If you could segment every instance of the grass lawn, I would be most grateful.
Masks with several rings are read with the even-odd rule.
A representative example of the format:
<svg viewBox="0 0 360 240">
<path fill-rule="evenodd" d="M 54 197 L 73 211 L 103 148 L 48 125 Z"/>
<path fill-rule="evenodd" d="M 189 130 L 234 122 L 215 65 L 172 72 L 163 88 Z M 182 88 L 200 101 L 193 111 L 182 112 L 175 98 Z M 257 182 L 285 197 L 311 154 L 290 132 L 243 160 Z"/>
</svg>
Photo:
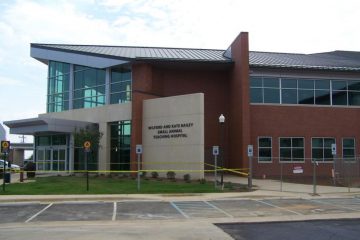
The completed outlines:
<svg viewBox="0 0 360 240">
<path fill-rule="evenodd" d="M 34 182 L 22 183 L 15 183 L 6 185 L 6 191 L 4 192 L 0 189 L 0 195 L 29 195 L 52 194 L 123 194 L 146 193 L 204 193 L 230 191 L 234 187 L 230 184 L 226 184 L 224 190 L 216 189 L 215 191 L 213 182 L 200 183 L 199 181 L 192 181 L 188 183 L 178 180 L 175 182 L 167 180 L 145 179 L 141 179 L 141 186 L 140 191 L 137 191 L 137 181 L 132 179 L 126 178 L 93 177 L 89 177 L 89 191 L 86 191 L 86 177 L 70 176 L 52 176 L 50 177 L 37 177 Z"/>
</svg>

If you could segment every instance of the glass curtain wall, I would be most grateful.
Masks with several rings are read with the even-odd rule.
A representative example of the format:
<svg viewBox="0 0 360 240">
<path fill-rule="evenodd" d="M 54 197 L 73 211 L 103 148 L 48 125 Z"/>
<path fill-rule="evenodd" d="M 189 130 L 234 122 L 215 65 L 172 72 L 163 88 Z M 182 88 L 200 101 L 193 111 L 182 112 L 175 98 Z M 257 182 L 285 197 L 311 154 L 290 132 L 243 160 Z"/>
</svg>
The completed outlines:
<svg viewBox="0 0 360 240">
<path fill-rule="evenodd" d="M 114 69 L 111 71 L 111 75 L 110 96 L 110 103 L 113 104 L 123 103 L 131 101 L 131 89 L 132 83 L 131 74 L 131 70 L 127 69 Z"/>
<path fill-rule="evenodd" d="M 66 63 L 51 61 L 49 61 L 48 70 L 48 82 L 47 105 L 47 112 L 57 112 L 64 111 L 69 109 L 69 89 L 70 69 L 70 65 Z"/>
<path fill-rule="evenodd" d="M 121 121 L 119 122 L 114 122 L 110 123 L 111 133 L 111 153 L 110 170 L 130 170 L 130 152 L 131 130 L 131 121 Z"/>
<path fill-rule="evenodd" d="M 86 108 L 90 108 L 105 105 L 105 81 L 106 71 L 102 69 L 89 68 L 84 66 L 74 65 L 74 80 L 73 103 L 73 109 Z"/>
</svg>

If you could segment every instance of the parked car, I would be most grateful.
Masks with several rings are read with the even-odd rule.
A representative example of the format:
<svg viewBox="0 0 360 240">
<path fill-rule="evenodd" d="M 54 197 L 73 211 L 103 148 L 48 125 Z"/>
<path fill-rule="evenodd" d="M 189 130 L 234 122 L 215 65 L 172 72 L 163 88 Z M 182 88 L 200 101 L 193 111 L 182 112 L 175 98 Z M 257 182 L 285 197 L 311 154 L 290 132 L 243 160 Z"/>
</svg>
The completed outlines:
<svg viewBox="0 0 360 240">
<path fill-rule="evenodd" d="M 12 172 L 20 172 L 20 166 L 19 166 L 15 164 L 11 164 L 10 168 Z M 7 170 L 8 168 L 8 161 L 5 161 L 2 159 L 0 159 L 0 168 L 3 172 L 4 165 L 4 161 L 6 165 Z"/>
</svg>

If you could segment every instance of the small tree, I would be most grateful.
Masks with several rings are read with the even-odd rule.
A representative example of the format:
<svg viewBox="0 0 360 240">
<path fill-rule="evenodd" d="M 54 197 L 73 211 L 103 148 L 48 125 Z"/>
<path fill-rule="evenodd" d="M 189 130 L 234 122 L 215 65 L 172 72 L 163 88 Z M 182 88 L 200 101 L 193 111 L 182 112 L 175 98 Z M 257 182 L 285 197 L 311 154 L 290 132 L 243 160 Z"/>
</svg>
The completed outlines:
<svg viewBox="0 0 360 240">
<path fill-rule="evenodd" d="M 98 150 L 101 146 L 100 144 L 100 140 L 103 135 L 99 130 L 97 126 L 93 124 L 89 125 L 88 125 L 84 128 L 77 129 L 73 132 L 74 138 L 74 147 L 78 149 L 83 148 L 84 142 L 89 141 L 90 141 L 91 145 L 91 148 L 90 157 L 88 160 L 88 164 L 90 159 L 95 159 L 97 158 L 97 154 Z M 90 169 L 91 171 L 91 166 Z"/>
<path fill-rule="evenodd" d="M 85 141 L 90 141 L 91 143 L 91 149 L 97 149 L 102 146 L 100 146 L 100 139 L 102 138 L 103 134 L 103 133 L 98 130 L 98 128 L 93 125 L 87 125 L 85 128 L 75 129 L 74 133 L 74 143 L 75 147 L 79 148 L 80 147 L 82 148 Z"/>
</svg>

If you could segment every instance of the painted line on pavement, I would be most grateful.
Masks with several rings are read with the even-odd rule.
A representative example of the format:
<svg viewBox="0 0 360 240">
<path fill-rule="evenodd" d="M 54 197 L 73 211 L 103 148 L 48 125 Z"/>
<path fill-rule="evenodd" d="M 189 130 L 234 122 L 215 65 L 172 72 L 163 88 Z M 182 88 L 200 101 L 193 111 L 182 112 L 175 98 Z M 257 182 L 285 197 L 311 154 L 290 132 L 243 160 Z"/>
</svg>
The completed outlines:
<svg viewBox="0 0 360 240">
<path fill-rule="evenodd" d="M 27 223 L 34 219 L 35 218 L 43 212 L 53 205 L 53 203 L 51 203 L 48 205 L 40 211 L 25 221 L 25 223 Z"/>
<path fill-rule="evenodd" d="M 183 216 L 188 219 L 189 218 L 190 218 L 187 214 L 180 209 L 174 202 L 170 202 L 171 205 Z"/>
<path fill-rule="evenodd" d="M 113 210 L 112 221 L 115 221 L 116 220 L 117 208 L 117 202 L 114 202 L 113 205 Z"/>
<path fill-rule="evenodd" d="M 211 207 L 221 212 L 227 216 L 231 218 L 233 218 L 233 216 L 225 211 L 210 203 L 206 201 L 203 202 L 205 203 Z"/>
<path fill-rule="evenodd" d="M 332 203 L 324 201 L 317 200 L 313 199 L 307 199 L 307 200 L 318 203 L 325 205 L 329 205 L 339 208 L 341 208 L 354 211 L 360 211 L 359 209 L 356 209 L 340 205 L 339 205 Z"/>
<path fill-rule="evenodd" d="M 277 206 L 270 203 L 265 202 L 260 200 L 252 200 L 269 206 L 276 208 L 284 210 L 301 216 L 304 215 L 300 213 L 295 211 L 289 210 L 289 209 Z"/>
</svg>

